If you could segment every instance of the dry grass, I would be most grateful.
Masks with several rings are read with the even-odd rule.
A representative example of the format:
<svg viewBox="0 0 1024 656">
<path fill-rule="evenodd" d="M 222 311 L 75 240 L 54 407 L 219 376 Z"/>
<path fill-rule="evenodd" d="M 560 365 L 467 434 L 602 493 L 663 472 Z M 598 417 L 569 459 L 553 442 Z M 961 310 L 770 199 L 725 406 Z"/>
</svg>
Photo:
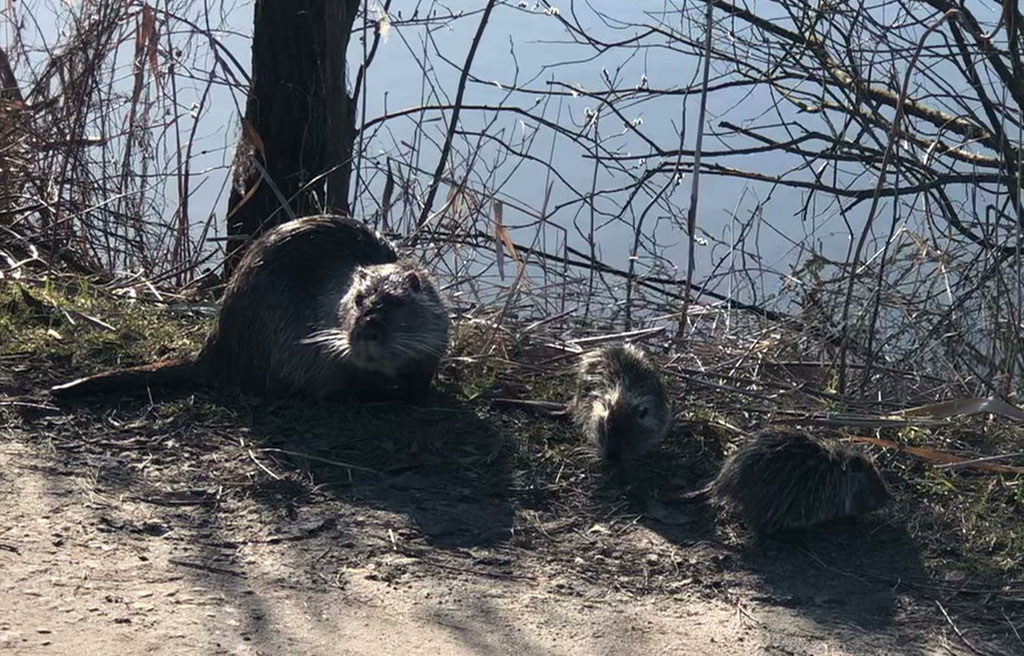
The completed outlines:
<svg viewBox="0 0 1024 656">
<path fill-rule="evenodd" d="M 18 284 L 0 287 L 1 411 L 13 430 L 32 435 L 34 443 L 58 453 L 68 467 L 94 469 L 92 494 L 149 499 L 200 531 L 189 508 L 215 512 L 222 540 L 236 541 L 266 530 L 261 513 L 330 516 L 370 528 L 345 534 L 354 546 L 342 559 L 364 559 L 391 549 L 418 559 L 428 572 L 459 570 L 488 576 L 565 579 L 568 593 L 575 579 L 634 594 L 735 596 L 743 589 L 780 599 L 801 598 L 795 582 L 816 566 L 917 600 L 935 600 L 997 623 L 1020 612 L 1016 602 L 1024 592 L 1022 485 L 1017 477 L 959 469 L 941 470 L 905 453 L 873 448 L 898 501 L 873 516 L 761 544 L 726 517 L 719 522 L 698 507 L 678 506 L 673 499 L 708 479 L 748 426 L 793 415 L 825 417 L 837 410 L 871 412 L 882 408 L 846 402 L 827 391 L 829 373 L 771 364 L 794 357 L 793 344 L 777 333 L 771 340 L 691 342 L 681 353 L 659 354 L 677 402 L 678 424 L 665 445 L 627 476 L 604 471 L 566 421 L 491 400 L 495 398 L 565 401 L 571 382 L 572 349 L 549 334 L 495 330 L 485 317 L 461 320 L 433 400 L 420 406 L 265 403 L 245 396 L 206 392 L 58 407 L 34 392 L 54 382 L 112 366 L 134 364 L 196 348 L 208 325 L 207 312 L 175 310 L 151 300 L 127 301 L 102 288 L 61 276 L 45 284 L 21 283 L 35 302 L 26 302 Z M 837 435 L 869 435 L 972 457 L 1018 449 L 1019 429 L 999 419 L 974 418 L 949 421 L 936 428 L 837 429 Z M 76 311 L 112 326 L 112 332 L 76 318 Z M 390 530 L 389 545 L 370 537 Z M 132 530 L 158 530 L 143 523 Z"/>
</svg>

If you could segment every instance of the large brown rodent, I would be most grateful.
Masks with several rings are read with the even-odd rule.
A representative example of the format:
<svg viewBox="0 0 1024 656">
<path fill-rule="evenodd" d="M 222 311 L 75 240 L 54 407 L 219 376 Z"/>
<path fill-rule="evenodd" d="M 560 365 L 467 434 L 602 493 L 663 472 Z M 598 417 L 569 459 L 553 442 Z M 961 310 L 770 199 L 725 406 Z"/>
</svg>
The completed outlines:
<svg viewBox="0 0 1024 656">
<path fill-rule="evenodd" d="M 227 287 L 215 327 L 196 358 L 162 362 L 99 374 L 54 387 L 51 391 L 58 398 L 108 392 L 133 393 L 152 387 L 206 385 L 241 388 L 259 393 L 290 394 L 319 399 L 343 396 L 370 398 L 414 398 L 426 392 L 448 343 L 450 320 L 433 278 L 417 262 L 400 258 L 391 243 L 364 224 L 345 218 L 323 215 L 297 219 L 268 231 L 248 249 Z"/>
</svg>

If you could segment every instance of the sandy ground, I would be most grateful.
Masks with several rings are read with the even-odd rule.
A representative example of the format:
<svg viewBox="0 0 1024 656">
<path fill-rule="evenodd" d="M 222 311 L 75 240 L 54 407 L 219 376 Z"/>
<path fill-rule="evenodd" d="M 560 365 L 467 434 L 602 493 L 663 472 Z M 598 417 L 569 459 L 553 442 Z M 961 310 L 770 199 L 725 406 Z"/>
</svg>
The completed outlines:
<svg viewBox="0 0 1024 656">
<path fill-rule="evenodd" d="M 1009 643 L 984 642 L 987 632 L 960 625 L 961 638 L 937 608 L 872 586 L 860 587 L 855 600 L 838 598 L 829 575 L 821 569 L 808 572 L 809 601 L 759 593 L 757 587 L 717 581 L 713 595 L 681 577 L 678 594 L 639 595 L 620 589 L 615 580 L 596 580 L 560 565 L 559 557 L 508 563 L 491 553 L 461 566 L 438 550 L 399 550 L 401 535 L 394 516 L 377 521 L 363 513 L 324 511 L 320 518 L 290 517 L 268 534 L 258 524 L 278 521 L 243 503 L 230 511 L 239 520 L 226 540 L 227 530 L 213 530 L 195 507 L 158 505 L 103 485 L 94 470 L 74 468 L 27 433 L 7 432 L 0 441 L 0 652 L 16 654 L 454 654 L 576 654 L 806 655 L 1024 653 Z"/>
</svg>

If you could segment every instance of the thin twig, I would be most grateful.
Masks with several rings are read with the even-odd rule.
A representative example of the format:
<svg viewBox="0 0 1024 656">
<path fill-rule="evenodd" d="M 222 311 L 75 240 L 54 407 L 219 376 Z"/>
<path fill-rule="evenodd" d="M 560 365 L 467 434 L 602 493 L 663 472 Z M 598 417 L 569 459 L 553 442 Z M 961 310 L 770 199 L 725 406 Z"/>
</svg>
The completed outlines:
<svg viewBox="0 0 1024 656">
<path fill-rule="evenodd" d="M 877 176 L 877 181 L 869 210 L 848 270 L 848 279 L 845 302 L 842 307 L 840 348 L 838 390 L 840 394 L 846 393 L 846 375 L 849 329 L 849 314 L 853 301 L 853 293 L 858 265 L 867 237 L 870 233 L 880 198 L 881 190 L 885 182 L 885 176 L 894 147 L 897 142 L 909 92 L 910 79 L 919 59 L 928 36 L 948 20 L 959 15 L 958 9 L 949 9 L 938 19 L 930 24 L 920 37 L 913 56 L 905 72 L 903 81 L 889 135 Z"/>
<path fill-rule="evenodd" d="M 356 471 L 360 471 L 368 473 L 380 475 L 379 471 L 374 469 L 340 461 L 334 460 L 299 452 L 277 448 L 262 448 L 257 451 L 264 453 L 278 453 L 323 463 Z"/>
<path fill-rule="evenodd" d="M 446 135 L 434 174 L 429 187 L 418 221 L 418 225 L 424 224 L 429 216 L 440 182 L 448 163 L 448 159 L 452 144 L 458 124 L 462 103 L 471 67 L 478 47 L 481 41 L 490 15 L 497 0 L 488 0 L 482 15 L 462 69 L 453 110 Z"/>
<path fill-rule="evenodd" d="M 687 216 L 688 253 L 686 287 L 688 291 L 684 298 L 676 338 L 678 340 L 682 339 L 688 322 L 687 318 L 691 301 L 692 286 L 695 263 L 696 222 L 699 194 L 699 187 L 703 142 L 704 126 L 707 107 L 711 52 L 711 42 L 713 23 L 713 0 L 706 0 L 705 29 L 701 98 L 698 116 L 690 201 Z"/>
<path fill-rule="evenodd" d="M 1024 451 L 1014 453 L 981 457 L 973 459 L 940 464 L 934 466 L 935 469 L 952 469 L 970 466 L 975 464 L 991 462 L 1010 459 L 1024 456 Z"/>
<path fill-rule="evenodd" d="M 936 604 L 945 618 L 956 634 L 967 648 L 974 653 L 980 656 L 987 656 L 986 654 L 973 646 L 966 638 L 950 616 L 940 601 L 936 600 Z"/>
</svg>

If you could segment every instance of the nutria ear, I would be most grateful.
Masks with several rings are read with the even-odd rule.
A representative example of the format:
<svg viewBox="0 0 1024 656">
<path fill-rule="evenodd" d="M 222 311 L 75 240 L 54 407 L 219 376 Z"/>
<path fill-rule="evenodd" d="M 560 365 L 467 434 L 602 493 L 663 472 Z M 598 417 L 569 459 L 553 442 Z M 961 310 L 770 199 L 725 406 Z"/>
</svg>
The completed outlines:
<svg viewBox="0 0 1024 656">
<path fill-rule="evenodd" d="M 419 292 L 421 288 L 421 281 L 419 275 L 415 272 L 409 272 L 406 276 L 406 283 L 413 292 Z"/>
</svg>

